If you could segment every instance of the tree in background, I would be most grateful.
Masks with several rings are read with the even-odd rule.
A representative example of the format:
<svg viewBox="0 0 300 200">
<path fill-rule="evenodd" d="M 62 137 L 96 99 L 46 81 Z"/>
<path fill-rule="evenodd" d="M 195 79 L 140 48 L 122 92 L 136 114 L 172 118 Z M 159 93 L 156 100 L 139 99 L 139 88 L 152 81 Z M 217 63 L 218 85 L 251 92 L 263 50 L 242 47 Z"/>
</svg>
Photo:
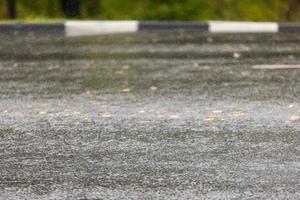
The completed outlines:
<svg viewBox="0 0 300 200">
<path fill-rule="evenodd" d="M 62 9 L 65 16 L 65 17 L 72 18 L 79 18 L 81 15 L 81 11 L 80 0 L 60 0 L 61 6 Z"/>
<path fill-rule="evenodd" d="M 7 8 L 8 12 L 8 18 L 11 19 L 15 19 L 17 17 L 16 4 L 16 0 L 7 0 L 7 4 L 8 10 Z"/>
<path fill-rule="evenodd" d="M 39 19 L 45 19 L 58 18 L 62 18 L 63 16 L 63 12 L 62 12 L 60 0 L 17 0 L 17 9 L 18 13 L 17 18 L 20 19 L 34 20 Z"/>
<path fill-rule="evenodd" d="M 163 0 L 165 1 L 157 0 L 146 0 L 146 8 L 144 13 L 140 13 L 143 14 L 143 19 L 158 20 L 156 19 L 169 20 L 179 19 L 182 20 L 194 20 L 198 18 L 204 19 L 209 17 L 209 8 L 207 2 L 207 0 Z"/>
<path fill-rule="evenodd" d="M 30 20 L 49 20 L 67 18 L 97 19 L 118 20 L 192 20 L 198 21 L 213 20 L 230 20 L 253 21 L 279 21 L 300 22 L 300 0 L 0 0 L 0 19 L 14 18 Z"/>
<path fill-rule="evenodd" d="M 285 15 L 286 19 L 290 21 L 297 20 L 297 16 L 299 21 L 300 6 L 300 0 L 288 0 L 288 4 Z"/>
<path fill-rule="evenodd" d="M 102 0 L 89 0 L 87 1 L 81 1 L 81 17 L 84 18 L 102 18 L 103 10 Z"/>
</svg>

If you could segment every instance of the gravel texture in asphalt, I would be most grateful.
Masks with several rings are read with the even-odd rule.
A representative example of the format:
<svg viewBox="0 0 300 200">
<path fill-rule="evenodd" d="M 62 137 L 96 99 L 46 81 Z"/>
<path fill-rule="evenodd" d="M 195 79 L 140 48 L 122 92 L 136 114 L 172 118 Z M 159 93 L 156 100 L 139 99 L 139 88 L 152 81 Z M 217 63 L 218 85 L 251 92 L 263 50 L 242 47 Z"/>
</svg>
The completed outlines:
<svg viewBox="0 0 300 200">
<path fill-rule="evenodd" d="M 209 34 L 193 32 L 159 32 L 79 38 L 39 37 L 35 36 L 13 37 L 1 36 L 0 49 L 0 200 L 43 199 L 85 199 L 89 200 L 108 199 L 300 199 L 300 34 Z"/>
</svg>

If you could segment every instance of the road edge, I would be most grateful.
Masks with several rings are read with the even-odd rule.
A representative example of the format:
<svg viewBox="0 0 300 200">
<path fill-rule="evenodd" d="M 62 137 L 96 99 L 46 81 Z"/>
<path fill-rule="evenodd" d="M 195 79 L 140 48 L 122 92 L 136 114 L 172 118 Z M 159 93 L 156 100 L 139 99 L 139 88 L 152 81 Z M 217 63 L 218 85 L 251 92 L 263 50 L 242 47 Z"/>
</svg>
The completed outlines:
<svg viewBox="0 0 300 200">
<path fill-rule="evenodd" d="M 151 31 L 195 31 L 213 33 L 278 33 L 283 32 L 287 33 L 292 32 L 300 32 L 300 24 L 294 23 L 259 22 L 243 22 L 221 21 L 199 22 L 173 21 L 135 21 L 70 21 L 59 23 L 47 23 L 25 24 L 0 24 L 0 34 L 16 35 L 29 34 L 56 34 L 69 37 L 80 36 L 125 33 L 150 32 Z"/>
</svg>

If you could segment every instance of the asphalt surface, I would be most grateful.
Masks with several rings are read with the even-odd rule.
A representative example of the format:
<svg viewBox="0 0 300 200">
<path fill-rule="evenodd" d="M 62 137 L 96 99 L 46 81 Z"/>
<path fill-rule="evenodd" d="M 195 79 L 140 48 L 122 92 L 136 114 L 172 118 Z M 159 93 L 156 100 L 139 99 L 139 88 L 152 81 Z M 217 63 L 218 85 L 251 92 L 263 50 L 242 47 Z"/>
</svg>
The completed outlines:
<svg viewBox="0 0 300 200">
<path fill-rule="evenodd" d="M 236 35 L 172 32 L 161 32 L 80 38 L 69 38 L 28 36 L 18 37 L 1 36 L 0 49 L 0 200 L 43 199 L 86 199 L 90 200 L 105 199 L 300 199 L 300 69 L 279 69 L 252 67 L 259 65 L 300 65 L 300 34 L 244 34 Z"/>
</svg>

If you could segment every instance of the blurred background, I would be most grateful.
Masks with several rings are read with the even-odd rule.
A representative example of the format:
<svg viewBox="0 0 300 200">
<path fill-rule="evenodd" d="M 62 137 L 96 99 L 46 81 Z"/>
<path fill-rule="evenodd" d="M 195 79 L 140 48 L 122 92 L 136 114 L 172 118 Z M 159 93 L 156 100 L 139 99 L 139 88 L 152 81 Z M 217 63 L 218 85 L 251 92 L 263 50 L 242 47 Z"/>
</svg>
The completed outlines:
<svg viewBox="0 0 300 200">
<path fill-rule="evenodd" d="M 300 0 L 0 0 L 0 20 L 3 21 L 13 19 L 28 21 L 59 21 L 67 18 L 82 19 L 128 20 L 130 19 L 141 20 L 197 20 L 201 21 L 208 20 L 228 20 L 275 21 L 300 22 Z"/>
</svg>

